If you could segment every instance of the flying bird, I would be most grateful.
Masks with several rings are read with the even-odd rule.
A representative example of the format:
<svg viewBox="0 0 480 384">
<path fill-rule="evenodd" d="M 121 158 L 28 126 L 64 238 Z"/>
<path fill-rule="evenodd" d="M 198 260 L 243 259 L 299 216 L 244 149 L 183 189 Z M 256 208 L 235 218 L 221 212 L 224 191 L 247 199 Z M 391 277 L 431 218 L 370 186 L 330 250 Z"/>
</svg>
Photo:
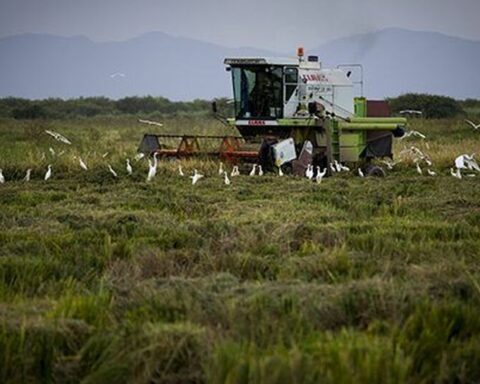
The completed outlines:
<svg viewBox="0 0 480 384">
<path fill-rule="evenodd" d="M 416 136 L 421 138 L 424 139 L 426 138 L 426 136 L 420 132 L 415 130 L 413 130 L 406 132 L 401 138 L 400 136 L 400 140 L 404 140 L 402 139 L 412 136 Z"/>
<path fill-rule="evenodd" d="M 125 74 L 120 72 L 117 72 L 112 74 L 111 73 L 110 78 L 114 79 L 117 78 L 125 78 L 126 76 Z"/>
<path fill-rule="evenodd" d="M 480 124 L 475 124 L 475 123 L 471 121 L 466 119 L 465 122 L 466 122 L 476 130 L 479 128 L 480 128 Z"/>
<path fill-rule="evenodd" d="M 204 177 L 201 173 L 200 175 L 196 169 L 194 169 L 194 173 L 192 177 L 191 175 L 190 177 L 192 180 L 192 185 L 195 185 L 198 181 L 200 179 Z"/>
<path fill-rule="evenodd" d="M 108 165 L 108 169 L 112 175 L 116 178 L 118 177 L 118 176 L 116 172 L 111 166 L 110 164 L 106 164 Z"/>
<path fill-rule="evenodd" d="M 45 134 L 46 133 L 51 136 L 56 140 L 64 143 L 70 145 L 72 144 L 70 140 L 69 140 L 64 136 L 56 132 L 51 131 L 49 130 L 45 130 Z"/>
<path fill-rule="evenodd" d="M 164 125 L 161 123 L 149 120 L 142 119 L 138 119 L 138 122 L 146 124 L 159 126 L 161 127 Z"/>
<path fill-rule="evenodd" d="M 48 165 L 46 175 L 45 173 L 44 180 L 46 181 L 50 179 L 52 175 L 52 165 Z"/>
</svg>

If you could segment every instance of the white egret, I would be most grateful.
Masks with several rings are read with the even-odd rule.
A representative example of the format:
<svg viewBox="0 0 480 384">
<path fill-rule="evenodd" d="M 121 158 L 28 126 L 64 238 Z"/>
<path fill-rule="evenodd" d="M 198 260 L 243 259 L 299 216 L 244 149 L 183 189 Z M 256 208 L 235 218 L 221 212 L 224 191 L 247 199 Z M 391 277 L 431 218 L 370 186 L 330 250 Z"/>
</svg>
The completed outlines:
<svg viewBox="0 0 480 384">
<path fill-rule="evenodd" d="M 126 170 L 129 175 L 132 175 L 133 171 L 132 167 L 130 163 L 130 161 L 127 157 L 126 162 Z"/>
<path fill-rule="evenodd" d="M 54 149 L 51 147 L 49 147 L 49 150 L 52 156 L 56 156 L 54 155 L 56 154 Z"/>
<path fill-rule="evenodd" d="M 157 163 L 157 153 L 154 153 L 154 160 L 152 165 L 152 162 L 149 158 L 148 160 L 149 164 L 149 169 L 147 177 L 147 182 L 151 181 L 155 176 L 156 174 L 158 161 Z"/>
<path fill-rule="evenodd" d="M 437 173 L 429 169 L 427 169 L 427 173 L 431 176 L 435 176 L 436 174 Z"/>
<path fill-rule="evenodd" d="M 226 171 L 224 171 L 224 181 L 226 185 L 230 185 L 231 183 L 230 179 L 229 179 Z"/>
<path fill-rule="evenodd" d="M 310 181 L 312 179 L 314 174 L 313 165 L 309 164 L 308 163 L 307 168 L 305 173 L 306 179 L 307 177 Z"/>
<path fill-rule="evenodd" d="M 220 176 L 223 175 L 224 171 L 223 167 L 223 163 L 221 162 L 220 161 L 218 173 Z"/>
<path fill-rule="evenodd" d="M 144 158 L 145 156 L 145 154 L 143 153 L 139 153 L 135 156 L 135 160 L 138 161 Z"/>
<path fill-rule="evenodd" d="M 351 171 L 350 170 L 350 168 L 344 165 L 340 164 L 339 165 L 341 170 L 347 172 Z"/>
<path fill-rule="evenodd" d="M 261 165 L 258 165 L 258 174 L 259 176 L 263 176 L 264 173 Z"/>
<path fill-rule="evenodd" d="M 480 124 L 475 124 L 475 123 L 471 121 L 466 119 L 465 122 L 466 122 L 474 128 L 474 130 L 478 130 L 476 129 L 480 128 Z"/>
<path fill-rule="evenodd" d="M 190 177 L 192 180 L 192 185 L 195 185 L 198 181 L 200 179 L 204 177 L 204 175 L 197 173 L 199 172 L 195 169 L 194 168 L 194 172 L 193 176 L 190 176 Z"/>
<path fill-rule="evenodd" d="M 52 174 L 52 165 L 48 165 L 46 175 L 45 173 L 44 180 L 46 181 L 51 178 Z"/>
<path fill-rule="evenodd" d="M 117 173 L 116 172 L 111 166 L 112 165 L 108 164 L 108 168 L 111 174 L 116 178 L 118 177 Z"/>
<path fill-rule="evenodd" d="M 2 169 L 0 169 L 0 184 L 4 184 L 5 182 L 5 177 L 4 177 Z"/>
<path fill-rule="evenodd" d="M 329 166 L 332 173 L 335 173 L 336 171 L 336 170 L 333 164 L 331 163 L 329 163 Z"/>
<path fill-rule="evenodd" d="M 86 171 L 88 170 L 88 168 L 85 162 L 80 158 L 79 157 L 79 161 L 80 167 Z"/>
<path fill-rule="evenodd" d="M 278 168 L 278 176 L 284 176 L 284 174 L 280 165 Z"/>
<path fill-rule="evenodd" d="M 359 176 L 363 178 L 364 176 L 364 174 L 361 168 L 358 168 L 358 172 Z"/>
<path fill-rule="evenodd" d="M 336 160 L 334 160 L 334 164 L 335 166 L 336 172 L 341 172 L 342 170 L 342 169 L 338 161 Z"/>
<path fill-rule="evenodd" d="M 239 168 L 236 164 L 234 167 L 233 165 L 233 168 L 231 172 L 231 177 L 239 176 L 240 175 Z"/>
<path fill-rule="evenodd" d="M 178 165 L 178 170 L 179 174 L 181 177 L 185 176 L 184 171 L 183 173 L 182 166 L 180 165 Z"/>
<path fill-rule="evenodd" d="M 146 124 L 159 126 L 162 127 L 163 125 L 163 124 L 158 122 L 142 119 L 138 119 L 138 122 Z"/>
<path fill-rule="evenodd" d="M 317 166 L 316 182 L 320 184 L 323 178 L 326 174 L 327 172 L 327 168 L 324 168 L 323 172 L 320 172 L 320 168 L 321 167 Z"/>
<path fill-rule="evenodd" d="M 257 164 L 254 164 L 251 171 L 250 172 L 249 176 L 254 176 L 256 172 L 256 170 Z"/>
<path fill-rule="evenodd" d="M 459 168 L 457 168 L 455 172 L 452 167 L 451 169 L 450 167 L 450 172 L 452 176 L 456 177 L 458 179 L 462 179 L 462 177 L 461 172 Z"/>
<path fill-rule="evenodd" d="M 26 174 L 23 180 L 26 182 L 30 181 L 31 175 L 31 173 L 32 169 L 27 169 Z"/>
<path fill-rule="evenodd" d="M 416 164 L 416 168 L 417 172 L 421 175 L 423 174 L 422 169 L 421 170 L 419 163 L 418 165 L 418 161 Z"/>
<path fill-rule="evenodd" d="M 51 136 L 56 140 L 62 142 L 66 144 L 71 145 L 71 142 L 64 136 L 56 132 L 51 131 L 49 130 L 45 130 L 45 134 L 46 133 Z"/>
</svg>

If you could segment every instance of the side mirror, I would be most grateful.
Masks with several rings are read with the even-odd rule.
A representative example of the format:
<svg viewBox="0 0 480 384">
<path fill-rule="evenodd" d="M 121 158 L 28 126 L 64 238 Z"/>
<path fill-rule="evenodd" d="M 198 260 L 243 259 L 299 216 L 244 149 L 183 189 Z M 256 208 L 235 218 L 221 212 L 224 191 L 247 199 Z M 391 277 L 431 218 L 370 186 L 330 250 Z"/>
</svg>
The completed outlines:
<svg viewBox="0 0 480 384">
<path fill-rule="evenodd" d="M 216 101 L 213 101 L 211 104 L 212 109 L 213 113 L 215 113 L 216 115 L 217 111 L 217 105 Z"/>
</svg>

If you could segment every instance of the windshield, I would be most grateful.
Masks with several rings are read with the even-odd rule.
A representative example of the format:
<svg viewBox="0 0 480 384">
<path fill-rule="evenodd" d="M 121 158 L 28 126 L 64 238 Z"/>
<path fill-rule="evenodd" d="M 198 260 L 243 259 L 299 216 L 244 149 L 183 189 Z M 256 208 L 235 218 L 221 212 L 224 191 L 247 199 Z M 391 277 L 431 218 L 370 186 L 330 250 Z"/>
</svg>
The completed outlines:
<svg viewBox="0 0 480 384">
<path fill-rule="evenodd" d="M 244 66 L 240 67 L 232 67 L 235 108 L 236 118 L 247 118 L 274 119 L 283 117 L 283 100 L 282 67 L 254 66 Z"/>
</svg>

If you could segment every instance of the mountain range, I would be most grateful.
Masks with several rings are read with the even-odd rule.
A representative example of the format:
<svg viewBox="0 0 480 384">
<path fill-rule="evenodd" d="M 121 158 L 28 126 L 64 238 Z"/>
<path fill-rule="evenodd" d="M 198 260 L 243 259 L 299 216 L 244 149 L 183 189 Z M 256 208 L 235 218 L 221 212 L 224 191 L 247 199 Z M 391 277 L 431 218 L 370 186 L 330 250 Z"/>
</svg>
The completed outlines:
<svg viewBox="0 0 480 384">
<path fill-rule="evenodd" d="M 291 56 L 295 54 L 295 46 L 287 54 L 252 48 L 231 48 L 184 37 L 176 37 L 160 32 L 152 32 L 129 40 L 117 42 L 95 42 L 85 37 L 63 37 L 44 34 L 26 34 L 0 38 L 0 97 L 14 96 L 34 99 L 52 97 L 68 98 L 85 96 L 106 96 L 112 98 L 136 95 L 162 96 L 175 100 L 209 99 L 231 95 L 231 78 L 224 68 L 223 61 L 224 57 L 247 56 Z M 317 54 L 325 67 L 332 67 L 344 63 L 357 63 L 363 66 L 365 95 L 370 98 L 385 98 L 408 92 L 441 94 L 458 98 L 480 98 L 480 42 L 467 40 L 432 32 L 411 31 L 400 29 L 385 29 L 379 31 L 338 39 L 308 50 L 306 54 Z M 354 71 L 353 78 L 359 80 L 359 73 Z"/>
</svg>

